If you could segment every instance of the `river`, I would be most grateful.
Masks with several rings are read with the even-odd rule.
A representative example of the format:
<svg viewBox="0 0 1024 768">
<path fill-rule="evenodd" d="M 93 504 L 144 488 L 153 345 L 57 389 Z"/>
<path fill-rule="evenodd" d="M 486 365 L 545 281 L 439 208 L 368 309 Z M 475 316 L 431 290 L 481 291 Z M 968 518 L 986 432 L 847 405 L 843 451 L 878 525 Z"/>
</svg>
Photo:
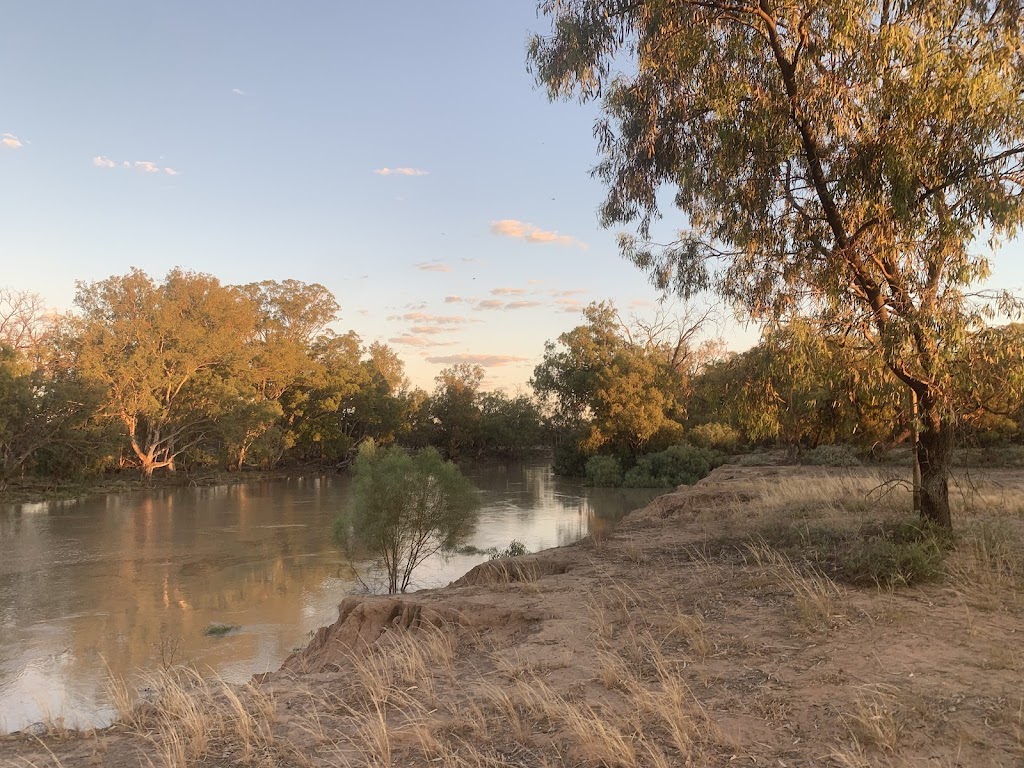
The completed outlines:
<svg viewBox="0 0 1024 768">
<path fill-rule="evenodd" d="M 331 521 L 350 500 L 350 480 L 342 476 L 310 477 L 209 487 L 107 495 L 72 501 L 0 506 L 0 733 L 61 716 L 68 726 L 104 725 L 111 717 L 106 685 L 111 676 L 131 680 L 166 663 L 188 661 L 231 682 L 247 681 L 254 673 L 273 670 L 318 627 L 334 622 L 341 598 L 362 589 L 330 539 Z M 531 461 L 465 468 L 483 497 L 478 521 L 468 543 L 479 548 L 504 547 L 517 538 L 532 551 L 569 544 L 646 503 L 659 491 L 592 489 L 554 476 L 547 462 Z M 459 555 L 431 560 L 416 573 L 418 588 L 443 586 L 486 558 L 480 555 Z M 240 627 L 224 636 L 204 636 L 203 629 L 214 622 Z"/>
</svg>

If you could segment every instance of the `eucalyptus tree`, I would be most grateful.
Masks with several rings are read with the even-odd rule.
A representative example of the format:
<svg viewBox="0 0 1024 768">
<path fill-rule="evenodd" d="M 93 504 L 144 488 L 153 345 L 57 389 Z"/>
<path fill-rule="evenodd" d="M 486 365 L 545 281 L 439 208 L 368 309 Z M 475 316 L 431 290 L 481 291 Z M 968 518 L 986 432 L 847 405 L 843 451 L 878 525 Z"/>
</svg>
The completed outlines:
<svg viewBox="0 0 1024 768">
<path fill-rule="evenodd" d="M 975 241 L 983 234 L 995 243 L 1015 234 L 1024 214 L 1024 46 L 1024 12 L 1019 1 L 987 0 L 543 0 L 538 9 L 552 21 L 552 35 L 534 37 L 529 45 L 529 65 L 551 97 L 603 101 L 596 129 L 601 155 L 595 171 L 609 189 L 600 214 L 604 225 L 638 223 L 636 236 L 622 236 L 622 252 L 662 287 L 686 294 L 711 288 L 758 319 L 796 310 L 817 316 L 824 324 L 857 333 L 880 351 L 887 366 L 919 399 L 923 515 L 949 527 L 948 486 L 956 411 L 950 392 L 953 363 L 983 313 L 970 301 L 971 287 L 989 275 L 989 259 Z M 650 245 L 663 185 L 676 190 L 673 200 L 687 226 L 670 245 Z"/>
<path fill-rule="evenodd" d="M 75 303 L 80 311 L 74 319 L 78 350 L 75 364 L 82 377 L 104 388 L 103 414 L 121 424 L 133 454 L 145 478 L 161 467 L 174 471 L 178 456 L 205 439 L 217 415 L 223 411 L 225 393 L 231 391 L 222 381 L 246 367 L 257 318 L 253 304 L 236 289 L 221 285 L 213 276 L 174 269 L 159 284 L 140 270 L 92 283 L 79 283 Z"/>
<path fill-rule="evenodd" d="M 535 367 L 531 383 L 539 400 L 548 408 L 561 430 L 581 435 L 580 446 L 584 454 L 611 453 L 630 461 L 659 442 L 654 449 L 661 449 L 681 438 L 690 378 L 702 347 L 694 341 L 703 321 L 681 322 L 625 322 L 611 302 L 598 302 L 584 308 L 584 323 L 560 335 L 556 342 L 547 342 L 542 362 Z"/>
</svg>

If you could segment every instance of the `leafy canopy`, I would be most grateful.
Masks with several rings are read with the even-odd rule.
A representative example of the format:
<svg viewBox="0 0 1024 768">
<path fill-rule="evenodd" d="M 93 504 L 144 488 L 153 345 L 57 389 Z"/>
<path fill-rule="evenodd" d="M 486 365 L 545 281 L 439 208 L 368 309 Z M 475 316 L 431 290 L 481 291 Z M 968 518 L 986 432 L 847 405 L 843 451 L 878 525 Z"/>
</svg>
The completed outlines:
<svg viewBox="0 0 1024 768">
<path fill-rule="evenodd" d="M 441 551 L 454 549 L 471 530 L 478 501 L 476 489 L 454 464 L 444 461 L 436 450 L 429 448 L 412 455 L 398 447 L 380 448 L 370 439 L 361 445 L 355 464 L 354 497 L 351 516 L 337 520 L 334 537 L 350 550 L 360 545 L 379 558 L 387 577 L 389 593 L 405 592 L 412 582 L 413 571 L 428 558 Z"/>
</svg>

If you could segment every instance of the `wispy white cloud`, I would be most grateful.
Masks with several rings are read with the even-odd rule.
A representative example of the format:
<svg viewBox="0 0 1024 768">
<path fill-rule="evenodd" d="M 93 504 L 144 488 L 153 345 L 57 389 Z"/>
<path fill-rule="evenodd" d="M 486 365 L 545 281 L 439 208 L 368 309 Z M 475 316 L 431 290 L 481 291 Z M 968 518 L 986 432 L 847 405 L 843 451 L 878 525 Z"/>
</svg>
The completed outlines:
<svg viewBox="0 0 1024 768">
<path fill-rule="evenodd" d="M 428 171 L 416 168 L 408 167 L 398 167 L 394 168 L 385 167 L 373 170 L 376 175 L 387 176 L 395 175 L 404 176 L 421 176 L 428 175 Z"/>
<path fill-rule="evenodd" d="M 164 173 L 170 176 L 178 176 L 179 172 L 173 168 L 169 167 L 162 167 L 157 163 L 150 161 L 116 161 L 106 156 L 100 155 L 92 157 L 92 164 L 98 168 L 112 169 L 116 168 L 127 169 L 134 169 L 147 174 L 157 174 Z"/>
<path fill-rule="evenodd" d="M 460 355 L 432 356 L 426 358 L 427 362 L 435 364 L 453 365 L 462 364 L 479 365 L 484 368 L 497 367 L 529 362 L 527 358 L 505 355 L 483 354 L 464 354 Z"/>
<path fill-rule="evenodd" d="M 652 301 L 644 299 L 634 299 L 629 302 L 629 306 L 633 308 L 644 309 L 649 309 L 653 308 L 657 305 Z"/>
<path fill-rule="evenodd" d="M 241 89 L 237 88 L 233 88 L 231 92 L 235 95 L 238 96 L 243 96 L 245 92 Z"/>
<path fill-rule="evenodd" d="M 459 303 L 468 303 L 469 300 L 457 295 L 449 295 L 444 297 L 444 303 L 448 304 Z"/>
<path fill-rule="evenodd" d="M 505 304 L 505 310 L 514 310 L 532 308 L 543 306 L 543 302 L 533 301 L 515 301 Z"/>
<path fill-rule="evenodd" d="M 450 272 L 454 269 L 449 265 L 437 260 L 418 263 L 415 265 L 420 271 L 443 272 Z"/>
<path fill-rule="evenodd" d="M 499 287 L 491 290 L 490 293 L 496 296 L 519 296 L 527 294 L 527 289 L 506 287 Z"/>
<path fill-rule="evenodd" d="M 0 136 L 0 144 L 6 147 L 13 149 L 23 148 L 24 144 L 16 135 L 9 133 L 2 133 Z"/>
<path fill-rule="evenodd" d="M 482 310 L 492 310 L 503 309 L 505 305 L 505 302 L 497 299 L 491 299 L 478 302 L 475 309 Z"/>
<path fill-rule="evenodd" d="M 588 293 L 588 291 L 581 289 L 572 289 L 570 290 L 566 290 L 552 291 L 551 295 L 558 297 L 566 297 L 578 295 L 584 295 Z"/>
<path fill-rule="evenodd" d="M 553 243 L 568 246 L 574 246 L 586 250 L 588 247 L 586 243 L 567 235 L 560 234 L 556 231 L 543 230 L 532 224 L 512 219 L 491 221 L 490 229 L 493 234 L 501 236 L 524 240 L 535 243 Z"/>
</svg>

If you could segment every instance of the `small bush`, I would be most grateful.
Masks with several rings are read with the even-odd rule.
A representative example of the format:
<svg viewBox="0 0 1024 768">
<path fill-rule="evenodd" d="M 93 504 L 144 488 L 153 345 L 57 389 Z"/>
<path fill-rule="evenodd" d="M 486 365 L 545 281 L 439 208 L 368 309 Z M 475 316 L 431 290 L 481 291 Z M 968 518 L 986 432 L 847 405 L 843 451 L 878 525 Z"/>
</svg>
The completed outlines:
<svg viewBox="0 0 1024 768">
<path fill-rule="evenodd" d="M 489 551 L 489 559 L 492 560 L 522 556 L 522 555 L 529 554 L 529 550 L 524 543 L 514 538 L 504 550 L 499 550 L 495 548 Z"/>
<path fill-rule="evenodd" d="M 950 545 L 948 534 L 935 526 L 915 519 L 864 526 L 853 540 L 837 551 L 837 563 L 843 580 L 858 586 L 880 585 L 891 587 L 938 581 L 942 579 L 944 573 L 942 565 Z"/>
<path fill-rule="evenodd" d="M 804 453 L 802 457 L 802 463 L 811 465 L 835 467 L 850 467 L 861 466 L 861 462 L 856 455 L 851 447 L 846 445 L 821 445 Z"/>
<path fill-rule="evenodd" d="M 823 525 L 818 526 L 778 523 L 765 526 L 747 541 L 747 546 L 758 545 L 767 547 L 790 559 L 794 565 L 812 574 L 821 572 L 838 582 L 859 586 L 901 587 L 921 583 L 940 581 L 945 575 L 943 562 L 951 546 L 950 536 L 941 529 L 916 518 L 866 524 L 858 528 Z M 733 558 L 742 545 L 732 537 L 709 541 L 706 550 L 709 556 Z"/>
<path fill-rule="evenodd" d="M 741 435 L 736 429 L 729 425 L 720 423 L 709 423 L 695 426 L 688 432 L 687 439 L 691 444 L 701 448 L 710 449 L 731 453 L 737 449 L 741 440 Z"/>
<path fill-rule="evenodd" d="M 623 484 L 627 487 L 675 487 L 681 485 L 691 485 L 709 474 L 711 470 L 722 463 L 721 457 L 713 451 L 688 444 L 679 444 L 659 453 L 649 454 L 641 457 L 635 466 L 626 473 Z"/>
<path fill-rule="evenodd" d="M 554 474 L 565 477 L 584 477 L 588 458 L 586 453 L 580 448 L 576 440 L 572 439 L 567 440 L 555 446 L 553 454 L 553 470 Z"/>
<path fill-rule="evenodd" d="M 586 462 L 585 474 L 588 484 L 597 487 L 619 487 L 623 481 L 623 474 L 621 464 L 617 458 L 608 456 L 593 456 Z"/>
<path fill-rule="evenodd" d="M 214 622 L 207 625 L 203 630 L 202 634 L 205 636 L 222 636 L 236 630 L 241 628 L 237 625 L 232 625 Z"/>
</svg>

